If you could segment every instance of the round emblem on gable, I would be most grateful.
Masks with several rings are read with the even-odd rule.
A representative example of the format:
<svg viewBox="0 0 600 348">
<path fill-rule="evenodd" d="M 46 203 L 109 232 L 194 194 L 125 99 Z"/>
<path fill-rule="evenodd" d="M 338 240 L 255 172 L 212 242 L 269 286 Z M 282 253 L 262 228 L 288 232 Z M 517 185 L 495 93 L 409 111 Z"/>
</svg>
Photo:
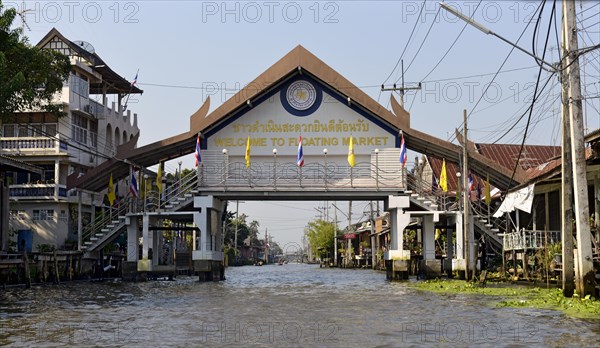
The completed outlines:
<svg viewBox="0 0 600 348">
<path fill-rule="evenodd" d="M 290 84 L 287 90 L 286 95 L 286 99 L 289 105 L 293 108 L 297 110 L 303 111 L 308 109 L 315 104 L 315 102 L 317 99 L 317 92 L 314 86 L 310 82 L 303 80 L 299 80 Z"/>
</svg>

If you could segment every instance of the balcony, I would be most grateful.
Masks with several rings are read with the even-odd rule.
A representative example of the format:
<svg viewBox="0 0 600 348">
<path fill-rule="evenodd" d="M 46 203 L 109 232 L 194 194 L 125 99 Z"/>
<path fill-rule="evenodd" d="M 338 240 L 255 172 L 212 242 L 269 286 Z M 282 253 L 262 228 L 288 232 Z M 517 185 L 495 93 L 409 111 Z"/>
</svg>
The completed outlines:
<svg viewBox="0 0 600 348">
<path fill-rule="evenodd" d="M 10 185 L 9 190 L 9 197 L 12 199 L 42 199 L 67 198 L 67 192 L 66 185 L 46 184 L 22 184 L 18 185 Z M 58 194 L 56 197 L 55 193 L 58 185 Z"/>
<path fill-rule="evenodd" d="M 7 155 L 46 155 L 57 154 L 63 151 L 68 151 L 68 144 L 59 140 L 57 135 L 57 139 L 45 137 L 6 137 L 0 138 L 0 150 L 2 154 Z"/>
</svg>

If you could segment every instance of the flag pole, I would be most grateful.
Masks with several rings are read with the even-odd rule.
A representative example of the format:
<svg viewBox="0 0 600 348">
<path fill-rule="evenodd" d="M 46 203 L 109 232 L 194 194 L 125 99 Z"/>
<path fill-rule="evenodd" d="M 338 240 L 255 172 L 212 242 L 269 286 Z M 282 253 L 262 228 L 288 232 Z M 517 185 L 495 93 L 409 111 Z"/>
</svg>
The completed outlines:
<svg viewBox="0 0 600 348">
<path fill-rule="evenodd" d="M 137 83 L 137 78 L 139 71 L 139 67 L 136 72 L 136 74 L 134 80 L 130 85 L 130 89 L 127 96 L 123 110 L 124 111 L 127 109 L 128 101 L 131 94 L 131 92 L 135 83 Z"/>
</svg>

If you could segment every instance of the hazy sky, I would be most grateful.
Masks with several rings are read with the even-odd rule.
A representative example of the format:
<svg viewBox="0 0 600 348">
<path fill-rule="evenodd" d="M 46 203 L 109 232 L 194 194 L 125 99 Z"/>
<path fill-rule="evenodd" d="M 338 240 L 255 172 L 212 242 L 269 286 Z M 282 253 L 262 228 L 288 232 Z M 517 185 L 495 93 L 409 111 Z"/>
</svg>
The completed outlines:
<svg viewBox="0 0 600 348">
<path fill-rule="evenodd" d="M 30 41 L 35 44 L 54 26 L 70 40 L 83 40 L 92 44 L 99 55 L 116 71 L 131 80 L 139 68 L 138 85 L 145 91 L 142 96 L 130 99 L 129 108 L 138 114 L 141 131 L 140 146 L 189 130 L 189 117 L 210 94 L 212 110 L 300 43 L 384 106 L 389 107 L 389 92 L 380 92 L 381 84 L 400 83 L 400 65 L 396 66 L 403 52 L 406 84 L 412 86 L 421 81 L 423 90 L 406 95 L 406 108 L 411 112 L 411 127 L 447 139 L 462 122 L 462 109 L 468 109 L 470 137 L 479 142 L 521 143 L 527 115 L 503 138 L 500 137 L 521 115 L 530 103 L 539 68 L 531 57 L 515 49 L 500 69 L 512 47 L 491 35 L 486 35 L 439 8 L 438 1 L 266 1 L 251 2 L 229 1 L 26 1 L 3 1 L 6 6 L 29 10 L 25 15 Z M 450 4 L 508 40 L 516 42 L 523 31 L 519 45 L 541 57 L 552 7 L 551 0 L 545 4 L 537 35 L 533 35 L 537 16 L 525 30 L 540 2 L 509 1 L 458 1 Z M 240 204 L 240 211 L 259 221 L 262 234 L 266 227 L 281 244 L 299 242 L 306 222 L 319 214 L 314 208 L 324 202 L 253 202 Z M 555 75 L 542 93 L 532 115 L 527 141 L 531 144 L 559 144 L 560 130 L 559 86 Z M 582 57 L 585 110 L 588 131 L 600 127 L 600 53 L 596 50 Z M 600 42 L 599 6 L 596 1 L 577 2 L 580 47 L 592 46 Z M 557 39 L 552 25 L 545 61 L 558 62 Z M 354 206 L 356 218 L 363 215 L 365 202 Z M 193 167 L 193 157 L 183 157 L 183 167 Z M 540 88 L 551 75 L 547 72 L 542 72 Z M 174 161 L 167 164 L 167 171 L 174 171 L 178 164 Z M 347 213 L 348 203 L 340 202 L 337 206 Z"/>
</svg>

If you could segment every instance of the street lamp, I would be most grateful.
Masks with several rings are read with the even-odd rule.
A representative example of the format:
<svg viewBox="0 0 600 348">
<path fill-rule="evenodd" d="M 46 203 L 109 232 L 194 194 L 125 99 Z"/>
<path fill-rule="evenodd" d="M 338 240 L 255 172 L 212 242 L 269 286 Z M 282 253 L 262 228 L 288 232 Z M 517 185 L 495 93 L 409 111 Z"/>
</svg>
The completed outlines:
<svg viewBox="0 0 600 348">
<path fill-rule="evenodd" d="M 275 148 L 272 150 L 274 158 L 273 161 L 273 179 L 274 187 L 276 190 L 277 182 L 276 167 L 277 163 L 276 159 L 278 150 Z"/>
<path fill-rule="evenodd" d="M 324 159 L 324 184 L 326 191 L 327 189 L 327 159 L 328 149 L 326 148 L 323 149 Z"/>
<path fill-rule="evenodd" d="M 378 158 L 379 150 L 377 147 L 374 151 L 376 159 L 376 163 L 375 167 L 376 171 L 376 185 L 377 191 L 379 188 L 379 175 L 378 170 L 379 172 L 378 163 Z"/>
<path fill-rule="evenodd" d="M 225 188 L 226 186 L 227 178 L 226 163 L 228 151 L 225 147 L 223 150 L 222 148 L 223 160 L 223 184 Z"/>
<path fill-rule="evenodd" d="M 544 69 L 553 72 L 557 71 L 556 65 L 549 63 L 527 51 L 516 44 L 511 42 L 503 37 L 492 31 L 481 24 L 475 21 L 471 18 L 461 13 L 444 2 L 440 2 L 440 6 L 444 9 L 487 35 L 491 35 L 495 36 L 503 41 L 516 48 L 540 62 L 550 67 L 551 70 Z"/>
</svg>

